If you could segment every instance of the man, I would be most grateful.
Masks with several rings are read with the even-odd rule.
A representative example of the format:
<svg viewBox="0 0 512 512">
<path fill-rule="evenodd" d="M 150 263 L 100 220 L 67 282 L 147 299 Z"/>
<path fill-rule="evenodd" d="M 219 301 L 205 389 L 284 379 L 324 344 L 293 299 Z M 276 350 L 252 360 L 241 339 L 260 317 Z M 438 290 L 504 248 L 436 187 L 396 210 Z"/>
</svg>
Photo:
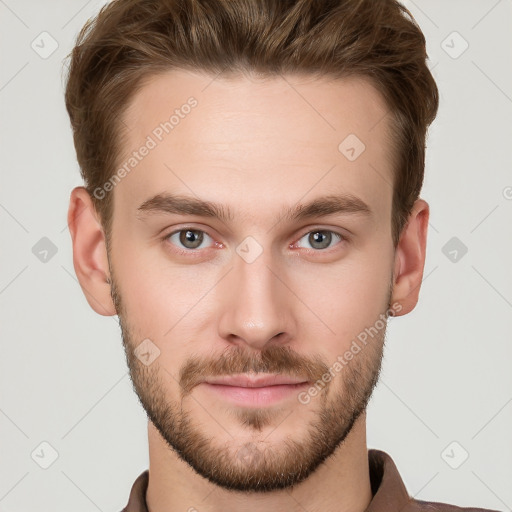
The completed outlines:
<svg viewBox="0 0 512 512">
<path fill-rule="evenodd" d="M 132 384 L 148 416 L 150 466 L 134 482 L 125 511 L 364 511 L 463 510 L 458 507 L 411 500 L 390 455 L 366 447 L 365 410 L 379 376 L 388 317 L 408 314 L 417 303 L 424 267 L 429 207 L 419 196 L 423 180 L 425 136 L 438 108 L 438 89 L 426 65 L 425 38 L 406 9 L 394 0 L 342 0 L 325 2 L 258 0 L 114 0 L 83 28 L 73 51 L 65 97 L 85 186 L 72 190 L 68 218 L 73 245 L 74 267 L 89 304 L 99 315 L 118 315 Z"/>
</svg>

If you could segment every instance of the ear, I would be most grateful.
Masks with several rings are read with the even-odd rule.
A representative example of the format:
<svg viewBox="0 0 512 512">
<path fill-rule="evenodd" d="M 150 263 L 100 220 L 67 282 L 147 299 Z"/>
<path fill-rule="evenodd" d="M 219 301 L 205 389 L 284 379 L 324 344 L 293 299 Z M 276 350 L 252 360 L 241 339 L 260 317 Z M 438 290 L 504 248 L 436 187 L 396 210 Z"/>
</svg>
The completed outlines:
<svg viewBox="0 0 512 512">
<path fill-rule="evenodd" d="M 408 313 L 413 310 L 417 303 L 423 274 L 426 252 L 426 245 L 429 215 L 429 204 L 419 198 L 415 203 L 406 225 L 403 230 L 395 252 L 393 289 L 391 303 L 399 303 L 402 307 L 395 315 L 400 316 Z"/>
<path fill-rule="evenodd" d="M 84 187 L 75 187 L 71 193 L 68 214 L 68 225 L 72 240 L 74 268 L 82 290 L 91 308 L 100 315 L 109 316 L 117 314 L 110 294 L 111 290 L 109 282 L 110 278 L 104 232 L 89 194 Z"/>
</svg>

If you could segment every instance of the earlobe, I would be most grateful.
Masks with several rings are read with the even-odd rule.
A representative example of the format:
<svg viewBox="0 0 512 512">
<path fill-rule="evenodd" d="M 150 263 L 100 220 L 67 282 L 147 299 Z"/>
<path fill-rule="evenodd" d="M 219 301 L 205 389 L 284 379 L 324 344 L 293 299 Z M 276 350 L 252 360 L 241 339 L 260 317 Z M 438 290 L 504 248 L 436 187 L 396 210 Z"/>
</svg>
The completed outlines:
<svg viewBox="0 0 512 512">
<path fill-rule="evenodd" d="M 426 244 L 429 214 L 429 204 L 419 198 L 415 203 L 407 223 L 402 232 L 395 254 L 393 290 L 391 304 L 400 303 L 402 307 L 397 316 L 406 314 L 413 310 L 417 303 L 422 280 L 426 253 Z"/>
<path fill-rule="evenodd" d="M 71 191 L 68 213 L 68 225 L 72 240 L 74 268 L 81 287 L 88 302 L 92 309 L 101 315 L 110 316 L 117 314 L 111 297 L 110 278 L 104 232 L 89 194 L 84 187 L 76 187 Z"/>
</svg>

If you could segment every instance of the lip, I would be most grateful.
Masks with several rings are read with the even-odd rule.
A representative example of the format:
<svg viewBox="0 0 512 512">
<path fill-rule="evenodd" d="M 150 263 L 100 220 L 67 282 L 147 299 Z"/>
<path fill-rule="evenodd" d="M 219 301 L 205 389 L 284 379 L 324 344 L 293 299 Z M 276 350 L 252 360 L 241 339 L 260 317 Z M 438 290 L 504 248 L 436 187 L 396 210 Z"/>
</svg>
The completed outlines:
<svg viewBox="0 0 512 512">
<path fill-rule="evenodd" d="M 268 374 L 251 376 L 244 374 L 239 374 L 235 375 L 207 378 L 203 382 L 210 384 L 250 388 L 261 388 L 270 386 L 285 385 L 294 385 L 308 382 L 304 378 L 288 376 L 279 374 L 269 375 Z"/>
<path fill-rule="evenodd" d="M 201 383 L 200 387 L 204 388 L 211 393 L 238 406 L 247 406 L 258 407 L 267 406 L 285 399 L 294 396 L 310 383 L 304 379 L 281 375 L 265 375 L 252 377 L 245 375 L 234 375 L 207 379 Z"/>
</svg>

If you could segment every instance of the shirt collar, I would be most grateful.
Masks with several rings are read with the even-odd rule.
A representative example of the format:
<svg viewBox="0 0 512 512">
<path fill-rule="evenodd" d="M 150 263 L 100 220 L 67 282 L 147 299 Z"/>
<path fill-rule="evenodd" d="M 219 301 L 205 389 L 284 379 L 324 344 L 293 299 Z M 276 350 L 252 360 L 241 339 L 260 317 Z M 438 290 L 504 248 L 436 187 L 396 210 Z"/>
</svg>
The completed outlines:
<svg viewBox="0 0 512 512">
<path fill-rule="evenodd" d="M 371 448 L 368 452 L 370 479 L 373 498 L 370 503 L 365 512 L 382 512 L 401 511 L 412 501 L 408 493 L 396 466 L 390 455 L 383 451 Z"/>
<path fill-rule="evenodd" d="M 375 449 L 369 449 L 368 452 L 370 479 L 373 498 L 365 512 L 390 512 L 404 509 L 411 501 L 401 477 L 395 464 L 391 457 L 385 452 Z M 133 485 L 130 493 L 128 505 L 121 512 L 148 512 L 146 504 L 145 497 L 149 479 L 149 470 L 146 470 L 138 476 Z"/>
</svg>

